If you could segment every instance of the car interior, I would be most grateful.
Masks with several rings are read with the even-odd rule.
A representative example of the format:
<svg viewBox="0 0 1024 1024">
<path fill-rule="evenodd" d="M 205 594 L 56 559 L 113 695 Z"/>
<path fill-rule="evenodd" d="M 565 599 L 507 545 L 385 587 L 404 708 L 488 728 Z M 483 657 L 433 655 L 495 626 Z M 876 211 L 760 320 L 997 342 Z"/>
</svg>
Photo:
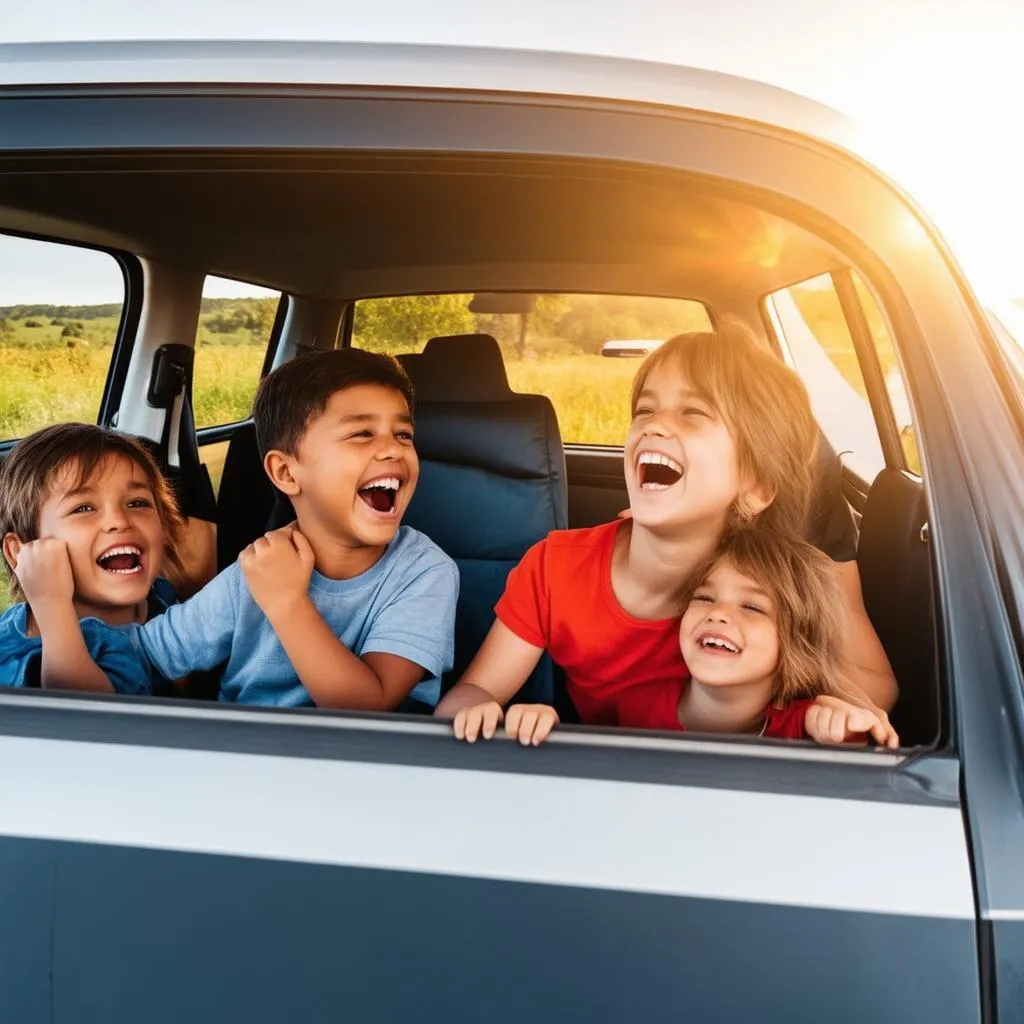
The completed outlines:
<svg viewBox="0 0 1024 1024">
<path fill-rule="evenodd" d="M 101 421 L 147 439 L 178 485 L 195 517 L 216 521 L 218 567 L 231 563 L 243 547 L 289 514 L 262 472 L 251 420 L 196 429 L 191 407 L 193 347 L 204 281 L 208 274 L 261 286 L 282 295 L 262 370 L 307 351 L 352 344 L 355 305 L 379 297 L 454 293 L 523 294 L 571 293 L 683 298 L 703 304 L 712 323 L 724 316 L 739 317 L 784 358 L 793 358 L 766 303 L 779 290 L 819 277 L 834 282 L 857 352 L 885 463 L 868 476 L 830 437 L 843 459 L 843 490 L 860 533 L 856 555 L 867 610 L 894 669 L 901 695 L 892 717 L 905 748 L 942 742 L 932 570 L 924 489 L 900 446 L 875 348 L 848 274 L 858 269 L 828 239 L 717 181 L 593 161 L 430 156 L 364 152 L 353 155 L 240 154 L 163 156 L 143 153 L 88 159 L 37 155 L 28 164 L 0 166 L 0 232 L 93 247 L 121 255 L 128 284 L 125 309 L 100 414 Z M 405 522 L 427 534 L 457 562 L 461 578 L 455 665 L 446 683 L 458 678 L 486 633 L 507 572 L 548 531 L 606 523 L 627 506 L 621 447 L 563 438 L 555 406 L 546 394 L 513 391 L 498 340 L 484 333 L 433 336 L 428 332 L 399 357 L 416 388 L 416 442 L 422 474 Z M 529 699 L 561 702 L 557 668 L 545 661 L 523 691 Z M 203 465 L 226 448 L 218 488 Z"/>
</svg>

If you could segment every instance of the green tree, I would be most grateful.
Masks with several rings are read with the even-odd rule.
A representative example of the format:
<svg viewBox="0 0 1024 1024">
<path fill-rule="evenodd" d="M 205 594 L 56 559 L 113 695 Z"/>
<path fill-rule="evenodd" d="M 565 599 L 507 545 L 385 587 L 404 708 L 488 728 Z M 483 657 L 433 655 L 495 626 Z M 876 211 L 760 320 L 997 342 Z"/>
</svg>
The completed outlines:
<svg viewBox="0 0 1024 1024">
<path fill-rule="evenodd" d="M 406 296 L 363 300 L 357 303 L 353 331 L 353 343 L 358 347 L 391 354 L 421 350 L 426 341 L 435 336 L 472 332 L 475 328 L 475 319 L 468 309 L 469 295 L 428 295 L 424 296 Z"/>
<path fill-rule="evenodd" d="M 269 340 L 280 300 L 276 297 L 255 300 L 250 317 L 249 329 L 252 333 L 254 342 L 258 341 L 264 343 Z"/>
</svg>

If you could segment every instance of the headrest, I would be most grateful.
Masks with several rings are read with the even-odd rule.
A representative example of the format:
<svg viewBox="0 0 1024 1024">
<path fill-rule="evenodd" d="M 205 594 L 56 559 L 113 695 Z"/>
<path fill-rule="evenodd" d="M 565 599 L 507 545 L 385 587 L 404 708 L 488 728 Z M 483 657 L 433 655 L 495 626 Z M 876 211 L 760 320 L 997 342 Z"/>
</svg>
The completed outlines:
<svg viewBox="0 0 1024 1024">
<path fill-rule="evenodd" d="M 412 381 L 417 401 L 453 402 L 468 401 L 504 401 L 514 397 L 508 383 L 500 348 L 495 338 L 486 334 L 463 334 L 431 338 L 420 355 L 401 360 Z"/>
</svg>

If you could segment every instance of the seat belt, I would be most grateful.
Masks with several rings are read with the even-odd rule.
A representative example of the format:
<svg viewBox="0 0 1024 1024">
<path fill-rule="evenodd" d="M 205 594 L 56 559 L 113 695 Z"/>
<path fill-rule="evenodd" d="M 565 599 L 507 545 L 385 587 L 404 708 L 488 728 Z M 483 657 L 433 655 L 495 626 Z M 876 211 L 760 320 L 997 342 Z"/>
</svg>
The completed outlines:
<svg viewBox="0 0 1024 1024">
<path fill-rule="evenodd" d="M 194 352 L 193 347 L 177 344 L 165 344 L 156 350 L 147 396 L 147 403 L 154 408 L 166 411 L 161 439 L 153 445 L 158 463 L 174 487 L 184 516 L 212 522 L 216 521 L 216 504 L 209 473 L 199 456 L 194 414 L 191 399 Z"/>
</svg>

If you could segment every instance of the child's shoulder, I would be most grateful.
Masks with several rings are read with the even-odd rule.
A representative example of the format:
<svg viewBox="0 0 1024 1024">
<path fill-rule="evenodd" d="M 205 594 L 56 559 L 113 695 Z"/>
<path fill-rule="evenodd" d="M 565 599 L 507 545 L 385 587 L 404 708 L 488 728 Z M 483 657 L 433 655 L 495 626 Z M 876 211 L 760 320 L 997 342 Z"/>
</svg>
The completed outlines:
<svg viewBox="0 0 1024 1024">
<path fill-rule="evenodd" d="M 11 606 L 0 614 L 0 640 L 9 642 L 14 639 L 27 637 L 27 604 L 22 601 Z"/>
<path fill-rule="evenodd" d="M 453 571 L 457 571 L 455 561 L 425 534 L 411 527 L 402 525 L 384 556 L 393 564 L 413 568 L 419 571 L 436 566 L 450 566 Z"/>
<path fill-rule="evenodd" d="M 610 547 L 622 523 L 621 519 L 591 527 L 551 531 L 541 543 L 552 550 L 588 552 L 596 548 Z"/>
</svg>

